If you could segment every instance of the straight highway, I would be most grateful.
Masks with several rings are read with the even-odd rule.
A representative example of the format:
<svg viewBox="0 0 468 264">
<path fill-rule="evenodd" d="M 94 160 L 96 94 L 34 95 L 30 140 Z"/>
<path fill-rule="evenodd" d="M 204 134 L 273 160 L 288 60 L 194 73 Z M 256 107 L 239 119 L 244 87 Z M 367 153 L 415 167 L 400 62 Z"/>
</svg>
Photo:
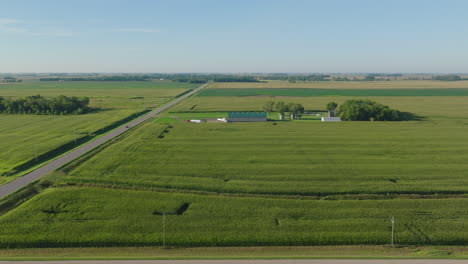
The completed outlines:
<svg viewBox="0 0 468 264">
<path fill-rule="evenodd" d="M 32 182 L 72 161 L 97 147 L 122 134 L 126 132 L 131 128 L 138 125 L 191 96 L 207 86 L 209 84 L 205 84 L 187 93 L 152 111 L 121 126 L 98 138 L 81 146 L 70 152 L 56 159 L 51 161 L 21 177 L 19 177 L 8 183 L 0 186 L 0 199 L 22 188 Z"/>
</svg>

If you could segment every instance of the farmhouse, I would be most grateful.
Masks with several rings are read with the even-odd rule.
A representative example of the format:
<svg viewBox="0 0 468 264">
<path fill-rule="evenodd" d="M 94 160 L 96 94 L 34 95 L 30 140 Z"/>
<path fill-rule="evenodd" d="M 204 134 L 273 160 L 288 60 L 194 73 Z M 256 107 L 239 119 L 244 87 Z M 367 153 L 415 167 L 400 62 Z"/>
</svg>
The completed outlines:
<svg viewBox="0 0 468 264">
<path fill-rule="evenodd" d="M 229 112 L 227 121 L 230 122 L 263 122 L 267 121 L 267 117 L 265 112 Z"/>
</svg>

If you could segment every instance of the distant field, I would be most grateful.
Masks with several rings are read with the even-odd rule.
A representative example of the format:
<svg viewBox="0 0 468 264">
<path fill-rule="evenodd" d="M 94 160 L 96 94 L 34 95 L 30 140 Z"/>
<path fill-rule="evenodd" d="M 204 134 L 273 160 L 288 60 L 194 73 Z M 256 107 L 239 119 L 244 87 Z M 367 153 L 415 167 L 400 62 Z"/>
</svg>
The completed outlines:
<svg viewBox="0 0 468 264">
<path fill-rule="evenodd" d="M 324 110 L 327 103 L 333 101 L 338 103 L 342 103 L 347 99 L 358 99 L 364 97 L 343 97 L 345 96 L 331 97 L 326 96 L 320 97 L 233 97 L 212 96 L 208 97 L 191 97 L 170 110 L 173 112 L 193 112 L 246 111 L 262 111 L 262 106 L 268 101 L 281 101 L 299 103 L 303 104 L 306 110 Z M 365 98 L 385 104 L 402 111 L 407 111 L 426 118 L 431 119 L 445 120 L 460 119 L 466 120 L 468 111 L 468 97 L 443 96 L 441 97 L 431 96 L 423 97 L 367 97 Z M 460 121 L 463 123 L 467 121 Z"/>
<path fill-rule="evenodd" d="M 233 88 L 229 89 L 225 88 L 223 89 L 208 89 L 201 92 L 198 96 L 269 96 L 302 96 L 306 97 L 329 96 L 361 96 L 365 97 L 370 96 L 430 96 L 468 96 L 468 89 L 387 89 L 321 89 L 299 88 L 251 88 L 237 89 Z"/>
<path fill-rule="evenodd" d="M 25 83 L 10 85 L 0 85 L 0 96 L 23 97 L 38 94 L 49 96 L 65 95 L 70 96 L 87 96 L 91 98 L 91 105 L 100 107 L 102 110 L 92 114 L 59 116 L 14 115 L 0 114 L 0 150 L 0 175 L 10 171 L 15 167 L 20 165 L 29 160 L 34 160 L 36 155 L 41 155 L 67 143 L 74 141 L 76 128 L 77 137 L 81 138 L 131 115 L 149 108 L 158 106 L 179 94 L 196 86 L 189 84 L 184 84 L 168 82 L 140 83 L 108 83 L 101 82 L 79 83 L 35 82 L 37 83 Z M 0 184 L 10 181 L 15 177 L 0 177 Z"/>
<path fill-rule="evenodd" d="M 221 111 L 225 112 L 232 111 L 262 111 L 262 106 L 268 101 L 281 101 L 299 103 L 303 104 L 306 110 L 313 111 L 325 110 L 325 105 L 331 101 L 341 103 L 348 99 L 359 99 L 363 98 L 373 100 L 390 106 L 396 109 L 413 113 L 419 116 L 432 119 L 457 118 L 465 118 L 468 107 L 468 90 L 463 85 L 468 83 L 464 81 L 458 82 L 414 81 L 366 82 L 311 82 L 293 83 L 273 81 L 266 83 L 215 83 L 197 96 L 190 98 L 173 108 L 170 112 L 212 112 Z"/>
<path fill-rule="evenodd" d="M 419 81 L 407 80 L 401 81 L 350 81 L 346 82 L 334 81 L 310 82 L 304 82 L 290 83 L 286 81 L 273 81 L 253 83 L 230 83 L 222 82 L 214 83 L 210 88 L 214 89 L 245 88 L 249 89 L 260 88 L 303 88 L 326 89 L 434 89 L 457 88 L 461 88 L 468 89 L 468 81 L 433 81 L 423 80 Z"/>
<path fill-rule="evenodd" d="M 399 244 L 468 244 L 468 232 L 464 224 L 468 221 L 468 215 L 460 212 L 468 206 L 468 199 L 374 200 L 361 201 L 357 200 L 337 201 L 252 198 L 214 196 L 89 188 L 62 187 L 49 189 L 0 218 L 0 247 L 67 247 L 100 246 L 139 246 L 162 245 L 162 213 L 166 213 L 166 246 L 230 246 L 362 244 L 388 244 L 390 240 L 390 217 L 394 216 L 396 220 L 395 242 Z"/>
<path fill-rule="evenodd" d="M 62 83 L 54 81 L 32 81 L 34 82 L 12 83 L 6 83 L 0 84 L 0 89 L 16 89 L 20 88 L 25 91 L 32 90 L 48 92 L 65 89 L 66 91 L 83 89 L 84 90 L 98 90 L 107 89 L 116 90 L 121 89 L 125 90 L 132 89 L 175 89 L 179 88 L 183 89 L 188 88 L 193 88 L 200 85 L 187 83 L 167 81 L 136 81 L 120 82 L 104 81 L 100 82 L 96 81 L 76 81 L 62 82 Z"/>
<path fill-rule="evenodd" d="M 18 84 L 0 85 L 0 96 L 19 97 L 29 96 L 39 94 L 43 96 L 55 96 L 59 95 L 74 96 L 86 96 L 91 98 L 91 104 L 103 108 L 138 108 L 142 109 L 159 105 L 163 101 L 168 100 L 188 89 L 192 89 L 199 86 L 195 84 L 171 82 L 67 82 L 63 83 L 53 82 L 28 82 Z"/>
</svg>

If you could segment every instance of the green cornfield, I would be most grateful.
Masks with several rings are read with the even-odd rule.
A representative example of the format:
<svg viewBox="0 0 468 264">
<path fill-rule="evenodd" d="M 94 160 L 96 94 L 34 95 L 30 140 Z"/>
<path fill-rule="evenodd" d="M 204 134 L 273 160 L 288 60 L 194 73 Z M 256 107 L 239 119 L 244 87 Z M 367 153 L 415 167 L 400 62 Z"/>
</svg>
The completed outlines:
<svg viewBox="0 0 468 264">
<path fill-rule="evenodd" d="M 191 84 L 175 84 L 171 82 L 109 83 L 98 82 L 78 83 L 35 82 L 0 86 L 0 96 L 7 97 L 21 97 L 39 94 L 45 96 L 65 95 L 70 96 L 87 96 L 91 98 L 91 105 L 103 109 L 95 113 L 82 115 L 50 116 L 0 114 L 0 171 L 0 175 L 17 175 L 21 170 L 15 169 L 28 161 L 34 161 L 37 156 L 41 157 L 39 163 L 51 158 L 48 153 L 66 144 L 72 143 L 74 139 L 86 137 L 125 118 L 150 108 L 156 107 L 195 86 Z M 0 177 L 0 184 L 13 180 L 13 176 Z"/>
<path fill-rule="evenodd" d="M 225 117 L 227 111 L 261 111 L 262 105 L 268 100 L 302 103 L 308 111 L 323 111 L 329 101 L 340 103 L 355 96 L 275 96 L 271 95 L 241 96 L 193 96 L 162 114 L 42 179 L 40 188 L 36 185 L 0 202 L 0 248 L 134 246 L 166 246 L 182 247 L 203 246 L 383 245 L 391 242 L 391 217 L 395 217 L 394 242 L 401 245 L 466 245 L 468 236 L 468 162 L 468 101 L 466 96 L 373 96 L 368 98 L 396 109 L 413 113 L 418 117 L 417 121 L 393 122 L 349 122 L 327 123 L 309 119 L 253 123 L 186 123 L 186 119 Z M 114 111 L 127 111 L 155 106 L 180 94 L 180 88 L 152 89 L 132 87 L 114 91 L 114 95 L 106 98 L 103 93 L 93 99 L 95 103 L 109 106 L 107 121 Z M 312 88 L 322 83 L 300 83 L 280 88 L 285 82 L 247 84 L 214 84 L 206 90 L 237 88 L 248 91 L 247 85 L 255 85 L 255 90 Z M 418 93 L 439 92 L 440 82 L 404 82 L 409 88 L 419 89 Z M 80 131 L 90 131 L 102 125 L 95 121 L 76 120 L 77 116 L 64 125 L 69 131 L 75 121 L 83 125 Z M 402 87 L 400 82 L 380 82 L 368 95 Z M 69 117 L 25 116 L 41 123 L 39 118 L 64 119 Z M 449 86 L 463 92 L 465 81 Z M 349 82 L 341 87 L 357 89 L 359 83 Z M 19 132 L 27 127 L 9 120 Z M 326 88 L 340 90 L 337 83 L 330 83 Z M 37 124 L 43 134 L 36 138 L 46 138 L 45 129 Z M 12 130 L 5 129 L 0 137 Z"/>
<path fill-rule="evenodd" d="M 17 209 L 0 218 L 0 247 L 72 247 L 95 246 L 136 246 L 163 245 L 163 212 L 166 217 L 165 228 L 166 246 L 235 246 L 268 245 L 324 245 L 347 244 L 389 244 L 391 236 L 391 216 L 395 216 L 395 242 L 399 244 L 464 244 L 468 242 L 468 216 L 465 209 L 468 205 L 468 199 L 454 199 L 434 200 L 430 199 L 410 200 L 405 199 L 389 200 L 351 200 L 337 201 L 233 197 L 213 196 L 110 189 L 65 187 L 49 189 L 25 203 Z"/>
</svg>

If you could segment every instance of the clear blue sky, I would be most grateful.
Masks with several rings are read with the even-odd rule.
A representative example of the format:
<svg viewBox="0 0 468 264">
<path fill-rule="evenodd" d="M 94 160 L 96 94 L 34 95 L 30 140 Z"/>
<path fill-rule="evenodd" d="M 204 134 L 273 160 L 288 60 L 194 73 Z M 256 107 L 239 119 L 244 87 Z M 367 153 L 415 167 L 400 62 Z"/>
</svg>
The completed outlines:
<svg viewBox="0 0 468 264">
<path fill-rule="evenodd" d="M 122 1 L 118 0 L 0 0 L 0 72 L 468 72 L 468 1 L 444 0 L 385 0 L 274 1 L 238 0 L 169 0 L 165 1 L 147 0 Z"/>
</svg>

